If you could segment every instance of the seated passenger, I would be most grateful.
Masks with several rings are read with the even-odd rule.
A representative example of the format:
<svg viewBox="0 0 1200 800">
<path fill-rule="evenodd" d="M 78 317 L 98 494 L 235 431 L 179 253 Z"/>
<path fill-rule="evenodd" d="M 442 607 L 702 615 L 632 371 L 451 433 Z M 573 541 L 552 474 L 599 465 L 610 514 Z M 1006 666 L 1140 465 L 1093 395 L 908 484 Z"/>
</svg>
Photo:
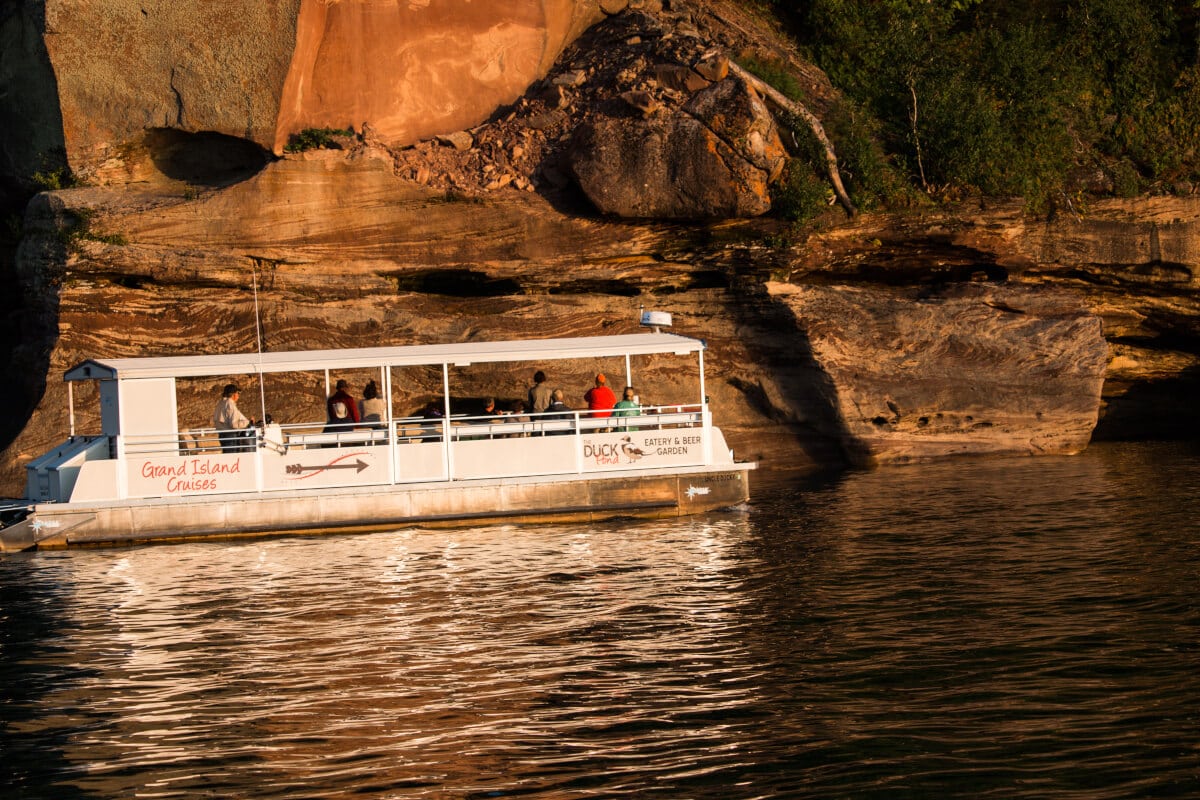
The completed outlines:
<svg viewBox="0 0 1200 800">
<path fill-rule="evenodd" d="M 531 421 L 529 416 L 525 414 L 525 403 L 519 399 L 512 403 L 510 413 L 505 417 L 505 422 L 520 423 L 528 423 Z M 510 437 L 519 437 L 530 436 L 527 429 L 519 433 L 510 434 Z"/>
<path fill-rule="evenodd" d="M 330 396 L 327 401 L 327 422 L 324 429 L 324 433 L 334 433 L 347 430 L 355 423 L 359 422 L 359 413 L 357 404 L 352 396 L 347 392 L 348 384 L 344 379 L 337 380 L 335 393 Z"/>
<path fill-rule="evenodd" d="M 633 387 L 627 386 L 623 392 L 623 399 L 615 404 L 613 415 L 614 418 L 636 416 L 640 414 L 639 398 L 637 396 Z M 624 426 L 618 426 L 615 430 L 626 432 L 633 430 L 638 430 L 636 427 Z"/>
<path fill-rule="evenodd" d="M 492 397 L 488 397 L 483 400 L 483 408 L 477 419 L 471 420 L 468 424 L 479 425 L 489 425 L 495 422 L 503 421 L 500 418 L 504 412 L 499 411 L 496 407 L 495 399 Z M 494 438 L 494 435 L 490 430 L 486 437 L 481 435 L 467 436 L 459 437 L 465 440 L 474 440 L 486 438 Z"/>
<path fill-rule="evenodd" d="M 386 406 L 382 398 L 380 398 L 376 381 L 370 380 L 364 388 L 363 397 L 359 404 L 359 420 L 365 428 L 381 429 L 385 427 Z"/>
<path fill-rule="evenodd" d="M 547 415 L 543 419 L 550 420 L 572 420 L 574 417 L 573 411 L 564 404 L 564 393 L 561 388 L 554 390 L 551 396 L 551 402 L 547 409 Z M 552 434 L 563 434 L 570 433 L 569 429 L 565 430 L 556 430 L 549 432 Z"/>
<path fill-rule="evenodd" d="M 443 404 L 435 400 L 429 402 L 422 411 L 421 418 L 427 421 L 422 423 L 422 440 L 429 442 L 440 442 L 443 428 L 444 410 Z"/>
</svg>

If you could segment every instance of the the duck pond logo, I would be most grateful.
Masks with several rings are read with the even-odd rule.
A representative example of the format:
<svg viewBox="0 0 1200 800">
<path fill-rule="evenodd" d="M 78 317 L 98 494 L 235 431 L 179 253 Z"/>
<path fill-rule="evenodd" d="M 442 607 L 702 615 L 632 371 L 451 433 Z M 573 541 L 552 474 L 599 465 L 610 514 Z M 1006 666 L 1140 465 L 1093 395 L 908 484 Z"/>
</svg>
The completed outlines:
<svg viewBox="0 0 1200 800">
<path fill-rule="evenodd" d="M 583 454 L 585 461 L 594 466 L 617 466 L 634 464 L 646 460 L 656 462 L 673 462 L 699 456 L 703 436 L 697 433 L 682 433 L 678 434 L 657 431 L 643 434 L 625 434 L 601 441 L 586 439 L 583 444 Z"/>
</svg>

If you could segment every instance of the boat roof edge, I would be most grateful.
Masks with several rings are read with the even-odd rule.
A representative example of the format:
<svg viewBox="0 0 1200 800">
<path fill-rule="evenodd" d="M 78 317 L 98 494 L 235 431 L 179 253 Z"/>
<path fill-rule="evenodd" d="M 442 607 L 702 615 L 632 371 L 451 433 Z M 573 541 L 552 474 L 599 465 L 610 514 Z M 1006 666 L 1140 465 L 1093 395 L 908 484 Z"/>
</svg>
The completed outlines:
<svg viewBox="0 0 1200 800">
<path fill-rule="evenodd" d="M 328 350 L 88 359 L 65 371 L 63 381 L 111 380 L 170 377 L 191 377 L 364 368 L 441 365 L 465 366 L 475 363 L 506 362 L 534 362 L 570 359 L 670 353 L 684 355 L 705 350 L 704 340 L 671 333 L 656 332 L 588 337 L 414 345 Z"/>
</svg>

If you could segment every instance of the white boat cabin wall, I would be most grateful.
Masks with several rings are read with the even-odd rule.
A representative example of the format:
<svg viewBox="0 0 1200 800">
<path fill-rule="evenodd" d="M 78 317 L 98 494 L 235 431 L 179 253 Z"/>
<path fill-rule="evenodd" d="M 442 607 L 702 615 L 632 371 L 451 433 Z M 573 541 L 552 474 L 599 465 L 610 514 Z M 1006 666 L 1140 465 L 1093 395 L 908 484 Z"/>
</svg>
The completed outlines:
<svg viewBox="0 0 1200 800">
<path fill-rule="evenodd" d="M 67 372 L 71 433 L 69 440 L 27 466 L 27 500 L 43 503 L 84 503 L 413 484 L 571 475 L 727 465 L 734 463 L 720 430 L 713 426 L 705 395 L 702 341 L 663 332 L 608 337 L 375 348 L 351 350 L 86 361 Z M 524 381 L 538 368 L 571 360 L 574 375 L 601 359 L 624 361 L 624 375 L 612 375 L 611 387 L 619 397 L 624 384 L 638 385 L 631 365 L 638 356 L 685 358 L 694 377 L 687 396 L 655 398 L 660 405 L 640 407 L 631 417 L 598 416 L 582 410 L 563 415 L 525 413 L 505 416 L 452 413 L 450 371 L 486 363 L 510 369 Z M 209 387 L 233 376 L 251 376 L 252 383 L 241 382 L 240 408 L 246 416 L 258 419 L 271 402 L 260 400 L 259 384 L 265 376 L 294 375 L 339 375 L 354 371 L 375 376 L 388 413 L 380 425 L 327 429 L 322 397 L 309 404 L 313 418 L 295 423 L 270 423 L 250 429 L 236 452 L 226 452 L 212 427 L 180 426 L 179 380 L 200 379 Z M 441 372 L 440 416 L 398 416 L 392 382 L 397 370 L 415 366 Z M 96 382 L 100 432 L 76 434 L 74 384 Z M 571 384 L 574 406 L 585 387 Z M 210 397 L 209 413 L 219 397 Z"/>
</svg>

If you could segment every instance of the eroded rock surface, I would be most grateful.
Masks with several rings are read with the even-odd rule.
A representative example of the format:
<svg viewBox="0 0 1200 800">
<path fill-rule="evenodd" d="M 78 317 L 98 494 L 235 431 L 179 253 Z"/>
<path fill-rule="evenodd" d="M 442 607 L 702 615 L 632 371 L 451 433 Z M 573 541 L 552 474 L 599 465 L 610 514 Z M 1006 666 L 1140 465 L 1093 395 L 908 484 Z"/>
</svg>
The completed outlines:
<svg viewBox="0 0 1200 800">
<path fill-rule="evenodd" d="M 477 124 L 524 92 L 583 29 L 603 16 L 594 0 L 423 0 L 397 3 L 392 0 L 274 0 L 252 3 L 221 1 L 197 3 L 160 0 L 51 0 L 43 7 L 33 3 L 0 20 L 0 40 L 10 44 L 0 62 L 0 82 L 15 86 L 22 113 L 4 147 L 26 175 L 60 146 L 75 174 L 93 181 L 116 182 L 144 179 L 136 164 L 146 132 L 163 129 L 237 136 L 280 153 L 291 135 L 308 128 L 355 128 L 370 124 L 381 139 L 396 146 Z M 39 152 L 27 152 L 29 140 L 39 141 Z"/>
<path fill-rule="evenodd" d="M 268 148 L 274 141 L 280 99 L 292 57 L 300 0 L 269 0 L 255 3 L 229 2 L 182 3 L 171 0 L 49 0 L 45 4 L 45 40 L 56 86 L 67 159 L 78 175 L 121 180 L 122 147 L 139 142 L 147 130 L 169 128 L 193 132 L 208 131 L 246 138 Z"/>
<path fill-rule="evenodd" d="M 623 217 L 701 219 L 756 216 L 770 210 L 769 183 L 779 176 L 787 156 L 770 114 L 754 90 L 738 78 L 728 78 L 696 92 L 681 109 L 666 108 L 646 114 L 601 117 L 578 128 L 570 152 L 570 166 L 585 194 L 600 211 Z"/>
<path fill-rule="evenodd" d="M 292 133 L 308 128 L 358 128 L 367 121 L 381 140 L 398 146 L 481 123 L 498 107 L 512 102 L 548 69 L 566 44 L 601 15 L 594 0 L 508 0 L 499 3 L 474 0 L 424 0 L 398 3 L 393 0 L 361 0 L 331 3 L 326 0 L 301 0 L 295 50 L 283 92 L 273 145 L 279 153 Z"/>
<path fill-rule="evenodd" d="M 1095 427 L 1108 352 L 1099 321 L 1074 295 L 998 286 L 967 285 L 921 296 L 908 292 L 772 284 L 772 293 L 796 315 L 798 343 L 810 349 L 814 360 L 827 377 L 848 454 L 864 464 L 886 463 L 967 453 L 1068 454 L 1084 450 Z"/>
</svg>

